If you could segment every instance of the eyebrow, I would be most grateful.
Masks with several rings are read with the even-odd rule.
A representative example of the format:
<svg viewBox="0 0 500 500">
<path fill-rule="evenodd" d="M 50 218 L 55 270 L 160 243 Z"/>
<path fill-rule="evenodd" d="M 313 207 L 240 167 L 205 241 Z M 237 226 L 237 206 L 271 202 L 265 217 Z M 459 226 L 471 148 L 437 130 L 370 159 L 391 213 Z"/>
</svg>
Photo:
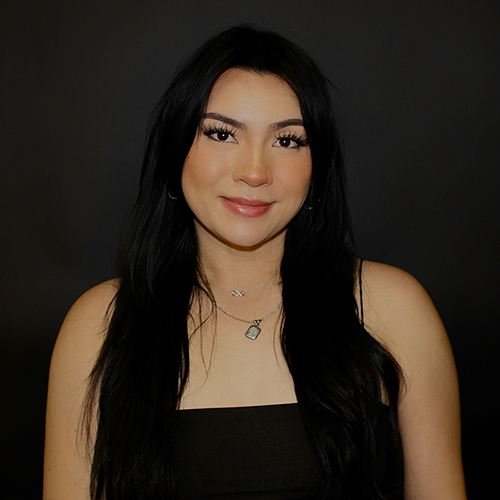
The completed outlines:
<svg viewBox="0 0 500 500">
<path fill-rule="evenodd" d="M 239 129 L 247 130 L 248 128 L 242 123 L 237 120 L 233 119 L 221 114 L 217 113 L 209 112 L 211 113 L 205 113 L 203 116 L 204 120 L 206 118 L 214 119 L 222 122 L 232 126 Z"/>
<path fill-rule="evenodd" d="M 289 119 L 277 122 L 270 125 L 270 129 L 273 131 L 276 131 L 289 126 L 300 126 L 304 127 L 304 124 L 302 119 Z"/>
<path fill-rule="evenodd" d="M 203 117 L 204 118 L 214 119 L 222 122 L 239 129 L 248 130 L 248 127 L 240 121 L 234 119 L 218 113 L 209 112 L 204 114 Z M 303 119 L 299 118 L 293 118 L 273 123 L 268 127 L 272 131 L 276 131 L 289 126 L 300 126 L 304 127 Z"/>
</svg>

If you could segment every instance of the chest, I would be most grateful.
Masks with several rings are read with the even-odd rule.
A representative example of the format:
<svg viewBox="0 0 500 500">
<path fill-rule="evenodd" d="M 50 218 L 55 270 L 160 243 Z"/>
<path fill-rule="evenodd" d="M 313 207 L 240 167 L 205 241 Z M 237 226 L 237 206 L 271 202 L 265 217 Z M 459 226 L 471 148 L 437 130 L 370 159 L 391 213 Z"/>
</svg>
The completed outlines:
<svg viewBox="0 0 500 500">
<path fill-rule="evenodd" d="M 275 322 L 270 321 L 262 325 L 262 331 L 255 340 L 251 340 L 244 335 L 250 325 L 228 318 L 217 318 L 217 324 L 205 325 L 191 337 L 190 348 L 190 375 L 181 406 L 187 408 L 254 406 L 296 402 L 293 380 L 289 372 L 287 364 L 282 353 Z"/>
</svg>

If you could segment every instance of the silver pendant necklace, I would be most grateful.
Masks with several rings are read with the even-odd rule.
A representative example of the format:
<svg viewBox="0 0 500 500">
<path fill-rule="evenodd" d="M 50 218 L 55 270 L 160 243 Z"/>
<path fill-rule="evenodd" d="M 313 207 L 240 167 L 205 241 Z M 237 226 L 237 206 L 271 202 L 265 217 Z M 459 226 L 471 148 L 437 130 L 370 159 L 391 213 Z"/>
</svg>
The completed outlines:
<svg viewBox="0 0 500 500">
<path fill-rule="evenodd" d="M 245 293 L 256 289 L 270 282 L 277 275 L 273 275 L 272 277 L 265 281 L 251 288 L 244 290 L 239 290 L 235 289 L 231 290 L 224 288 L 218 285 L 207 279 L 208 282 L 215 287 L 227 292 L 230 292 L 233 297 L 242 297 L 246 294 Z"/>
<path fill-rule="evenodd" d="M 228 316 L 232 318 L 246 323 L 250 323 L 251 325 L 247 330 L 245 334 L 246 337 L 252 340 L 255 340 L 261 332 L 260 323 L 268 318 L 278 311 L 278 309 L 282 306 L 282 302 L 270 313 L 266 316 L 259 319 L 249 320 L 241 318 L 229 312 L 224 309 L 216 302 L 213 304 L 222 312 Z"/>
</svg>

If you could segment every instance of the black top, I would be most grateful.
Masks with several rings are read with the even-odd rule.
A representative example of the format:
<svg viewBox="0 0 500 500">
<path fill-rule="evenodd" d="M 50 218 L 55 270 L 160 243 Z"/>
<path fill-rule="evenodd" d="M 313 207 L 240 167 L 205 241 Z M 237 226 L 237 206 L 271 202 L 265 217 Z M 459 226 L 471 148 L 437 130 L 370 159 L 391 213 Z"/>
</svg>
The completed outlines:
<svg viewBox="0 0 500 500">
<path fill-rule="evenodd" d="M 187 500 L 220 498 L 246 500 L 254 499 L 267 500 L 311 498 L 308 493 L 320 473 L 320 462 L 306 434 L 297 404 L 282 404 L 278 405 L 228 408 L 191 409 L 179 411 L 179 429 L 176 435 L 177 488 L 181 497 Z M 403 480 L 402 453 L 396 466 L 389 474 L 388 487 L 388 500 L 403 500 L 402 490 Z"/>
</svg>

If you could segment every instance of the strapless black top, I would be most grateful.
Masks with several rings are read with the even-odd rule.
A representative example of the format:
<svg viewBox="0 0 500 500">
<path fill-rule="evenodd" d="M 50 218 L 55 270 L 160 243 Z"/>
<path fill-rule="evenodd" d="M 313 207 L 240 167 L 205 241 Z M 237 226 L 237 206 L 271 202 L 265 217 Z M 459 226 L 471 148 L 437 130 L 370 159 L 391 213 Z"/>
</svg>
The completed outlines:
<svg viewBox="0 0 500 500">
<path fill-rule="evenodd" d="M 183 410 L 179 411 L 178 431 L 176 435 L 176 461 L 177 490 L 180 497 L 187 500 L 203 499 L 274 500 L 311 498 L 310 493 L 311 486 L 320 475 L 321 465 L 304 429 L 298 404 L 290 404 L 229 408 L 218 408 Z M 389 471 L 387 485 L 387 499 L 394 500 L 403 500 L 403 475 L 402 450 L 394 470 Z"/>
</svg>

